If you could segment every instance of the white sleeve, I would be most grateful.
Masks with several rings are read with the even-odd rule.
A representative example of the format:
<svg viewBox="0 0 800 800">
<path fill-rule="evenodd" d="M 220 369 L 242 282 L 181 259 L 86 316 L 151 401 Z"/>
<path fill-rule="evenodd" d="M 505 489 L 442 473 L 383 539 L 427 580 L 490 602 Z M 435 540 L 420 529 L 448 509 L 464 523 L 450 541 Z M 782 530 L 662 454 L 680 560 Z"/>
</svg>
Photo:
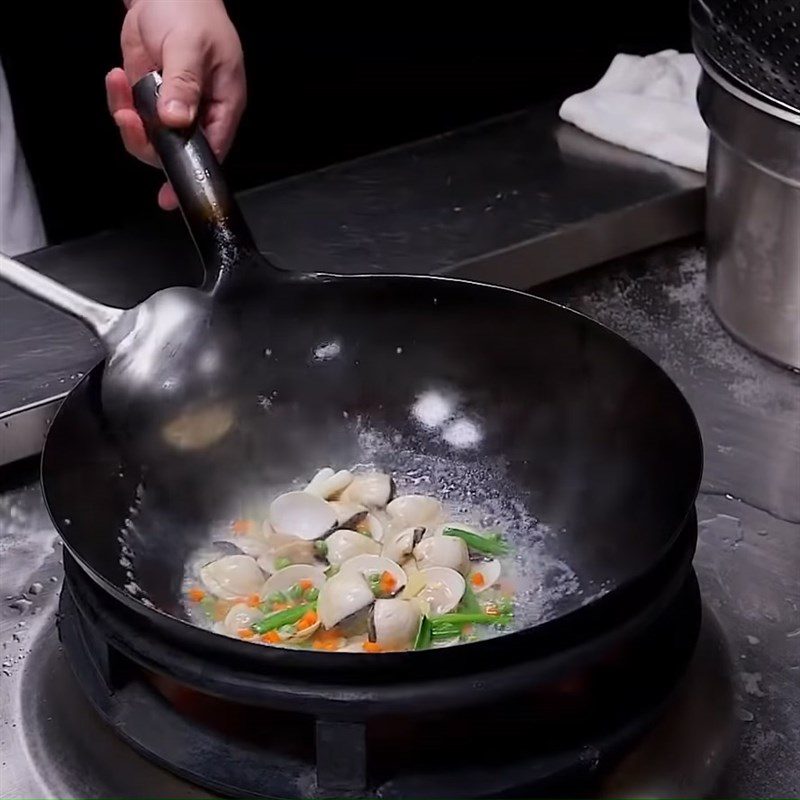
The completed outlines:
<svg viewBox="0 0 800 800">
<path fill-rule="evenodd" d="M 17 138 L 12 107 L 2 63 L 0 63 L 0 252 L 13 256 L 42 247 L 47 243 L 35 191 Z"/>
</svg>

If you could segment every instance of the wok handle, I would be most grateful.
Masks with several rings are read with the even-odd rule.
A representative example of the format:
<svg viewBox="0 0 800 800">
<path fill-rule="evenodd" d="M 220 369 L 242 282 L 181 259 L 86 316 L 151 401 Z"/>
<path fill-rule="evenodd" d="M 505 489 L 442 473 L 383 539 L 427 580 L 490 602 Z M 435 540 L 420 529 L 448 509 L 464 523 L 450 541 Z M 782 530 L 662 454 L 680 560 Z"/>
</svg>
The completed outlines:
<svg viewBox="0 0 800 800">
<path fill-rule="evenodd" d="M 182 213 L 204 264 L 206 274 L 203 288 L 212 291 L 228 280 L 233 273 L 256 263 L 277 275 L 281 272 L 274 267 L 259 253 L 245 220 L 224 178 L 222 169 L 199 126 L 195 125 L 188 129 L 168 128 L 162 124 L 158 115 L 157 104 L 162 78 L 158 72 L 153 71 L 141 78 L 133 87 L 134 104 L 143 121 L 149 138 L 160 160 L 162 168 L 176 193 Z"/>
<path fill-rule="evenodd" d="M 125 311 L 114 307 L 107 306 L 85 297 L 18 261 L 0 253 L 0 278 L 33 297 L 41 300 L 56 308 L 65 312 L 78 319 L 88 326 L 102 340 Z"/>
</svg>

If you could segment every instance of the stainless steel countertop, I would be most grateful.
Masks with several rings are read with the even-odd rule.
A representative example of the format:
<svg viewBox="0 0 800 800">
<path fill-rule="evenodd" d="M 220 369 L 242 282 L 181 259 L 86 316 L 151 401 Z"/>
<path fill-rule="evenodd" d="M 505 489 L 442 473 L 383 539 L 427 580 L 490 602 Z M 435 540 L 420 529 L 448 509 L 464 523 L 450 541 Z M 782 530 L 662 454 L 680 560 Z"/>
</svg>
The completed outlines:
<svg viewBox="0 0 800 800">
<path fill-rule="evenodd" d="M 704 301 L 704 256 L 696 244 L 686 242 L 622 259 L 541 287 L 538 292 L 594 316 L 637 344 L 660 363 L 684 391 L 698 416 L 705 444 L 705 475 L 697 506 L 701 529 L 695 562 L 706 606 L 724 631 L 735 692 L 735 737 L 732 753 L 716 740 L 701 752 L 700 768 L 712 774 L 718 762 L 725 762 L 711 795 L 721 797 L 771 797 L 800 795 L 800 586 L 800 377 L 750 353 L 724 333 Z M 0 471 L 0 614 L 3 671 L 0 675 L 0 745 L 3 755 L 2 796 L 16 796 L 206 796 L 140 759 L 101 726 L 92 712 L 78 699 L 57 647 L 54 626 L 55 600 L 61 577 L 57 539 L 47 519 L 35 479 L 35 467 L 28 463 Z M 658 789 L 647 796 L 693 796 L 703 781 L 689 775 L 673 736 L 666 773 L 653 778 Z M 715 707 L 713 701 L 698 720 L 678 705 L 677 739 L 701 725 Z"/>
<path fill-rule="evenodd" d="M 436 273 L 462 276 L 523 289 L 593 264 L 698 231 L 702 227 L 703 176 L 600 141 L 558 120 L 555 106 L 544 106 L 246 192 L 239 199 L 257 242 L 276 264 L 299 271 Z M 102 354 L 82 325 L 0 283 L 0 465 L 37 451 L 57 402 Z M 24 262 L 105 303 L 130 307 L 163 286 L 197 283 L 200 268 L 180 219 L 175 215 L 149 227 L 112 232 L 23 256 Z"/>
<path fill-rule="evenodd" d="M 719 620 L 729 643 L 736 690 L 736 714 L 741 724 L 738 742 L 714 795 L 724 797 L 791 797 L 800 795 L 800 515 L 800 375 L 766 361 L 738 344 L 722 328 L 705 300 L 704 252 L 694 245 L 666 246 L 646 255 L 638 255 L 543 288 L 541 293 L 590 315 L 625 336 L 660 363 L 686 395 L 699 421 L 704 443 L 704 477 L 698 502 L 699 538 L 695 564 L 704 598 Z"/>
</svg>

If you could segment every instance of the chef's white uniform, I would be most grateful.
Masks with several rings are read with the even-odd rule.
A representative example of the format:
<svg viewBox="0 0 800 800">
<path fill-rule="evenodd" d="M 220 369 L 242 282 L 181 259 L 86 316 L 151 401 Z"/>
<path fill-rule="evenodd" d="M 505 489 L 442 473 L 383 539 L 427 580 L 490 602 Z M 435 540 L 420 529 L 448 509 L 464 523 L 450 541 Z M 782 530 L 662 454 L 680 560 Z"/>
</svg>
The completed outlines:
<svg viewBox="0 0 800 800">
<path fill-rule="evenodd" d="M 33 185 L 17 138 L 12 108 L 4 71 L 0 62 L 0 252 L 14 256 L 46 245 L 46 238 L 39 208 Z"/>
</svg>

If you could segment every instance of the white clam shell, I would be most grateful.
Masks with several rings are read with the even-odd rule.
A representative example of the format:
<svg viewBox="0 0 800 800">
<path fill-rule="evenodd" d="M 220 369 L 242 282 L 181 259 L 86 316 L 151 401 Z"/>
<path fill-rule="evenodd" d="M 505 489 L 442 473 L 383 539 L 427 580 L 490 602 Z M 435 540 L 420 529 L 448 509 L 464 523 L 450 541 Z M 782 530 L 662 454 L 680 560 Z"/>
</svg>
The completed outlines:
<svg viewBox="0 0 800 800">
<path fill-rule="evenodd" d="M 463 597 L 466 587 L 466 583 L 463 576 L 457 571 L 444 567 L 432 567 L 420 571 L 419 575 L 424 579 L 424 587 L 415 595 L 418 599 L 428 604 L 430 614 L 435 616 L 447 613 L 454 610 Z"/>
<path fill-rule="evenodd" d="M 419 526 L 406 528 L 390 536 L 383 544 L 382 555 L 398 563 L 402 564 L 412 553 L 416 545 L 421 541 L 425 531 L 425 527 Z"/>
<path fill-rule="evenodd" d="M 269 553 L 270 547 L 268 543 L 262 538 L 253 536 L 237 536 L 233 544 L 237 547 L 245 554 L 257 559 Z"/>
<path fill-rule="evenodd" d="M 276 533 L 293 536 L 301 539 L 310 540 L 321 538 L 337 525 L 336 513 L 330 504 L 318 497 L 305 491 L 296 491 L 280 495 L 270 504 L 269 515 L 270 523 Z"/>
<path fill-rule="evenodd" d="M 355 531 L 344 529 L 340 529 L 331 534 L 325 541 L 327 548 L 327 560 L 331 565 L 339 566 L 349 559 L 362 554 L 380 554 L 380 544 L 369 537 Z"/>
<path fill-rule="evenodd" d="M 503 570 L 501 564 L 498 560 L 494 559 L 489 561 L 473 563 L 469 575 L 469 583 L 474 593 L 479 593 L 484 591 L 497 583 Z M 483 576 L 483 583 L 476 584 L 473 580 L 473 577 L 477 572 Z"/>
<path fill-rule="evenodd" d="M 405 495 L 394 499 L 387 506 L 386 510 L 395 528 L 402 528 L 422 526 L 427 527 L 436 523 L 443 514 L 443 506 L 439 501 L 431 497 L 420 495 Z"/>
<path fill-rule="evenodd" d="M 203 584 L 209 592 L 219 598 L 229 600 L 258 593 L 264 580 L 264 575 L 254 559 L 250 556 L 244 555 L 227 555 L 200 568 L 200 577 Z"/>
<path fill-rule="evenodd" d="M 375 642 L 387 648 L 398 649 L 407 647 L 415 638 L 419 628 L 420 618 L 420 612 L 419 605 L 413 601 L 396 598 L 376 600 L 371 612 L 371 627 Z"/>
<path fill-rule="evenodd" d="M 424 569 L 431 567 L 447 567 L 466 575 L 470 568 L 469 553 L 468 548 L 464 541 L 458 537 L 444 536 L 433 536 L 423 539 L 414 547 L 413 554 L 419 568 Z"/>
<path fill-rule="evenodd" d="M 286 567 L 274 573 L 260 588 L 260 595 L 263 599 L 276 592 L 284 592 L 302 580 L 310 580 L 316 588 L 321 589 L 326 581 L 326 577 L 322 569 L 304 564 L 294 564 Z"/>
<path fill-rule="evenodd" d="M 325 628 L 329 629 L 334 627 L 348 617 L 369 606 L 375 600 L 372 592 L 363 575 L 357 570 L 340 572 L 325 582 L 320 591 L 317 603 L 317 609 L 320 621 Z"/>
<path fill-rule="evenodd" d="M 304 491 L 326 500 L 338 494 L 347 488 L 355 478 L 349 470 L 340 470 L 336 473 L 330 467 L 322 469 L 318 472 L 309 484 L 305 487 Z"/>
<path fill-rule="evenodd" d="M 357 572 L 363 575 L 381 574 L 385 571 L 390 573 L 395 578 L 396 584 L 394 588 L 395 593 L 400 592 L 405 586 L 407 582 L 407 576 L 402 567 L 395 562 L 385 557 L 378 555 L 367 554 L 356 556 L 344 562 L 340 568 L 340 574 L 344 572 Z"/>
<path fill-rule="evenodd" d="M 401 566 L 407 577 L 409 579 L 414 575 L 419 572 L 419 568 L 413 558 L 409 558 L 403 562 Z"/>
<path fill-rule="evenodd" d="M 269 548 L 267 553 L 258 558 L 258 565 L 269 574 L 277 571 L 276 562 L 285 557 L 292 565 L 303 564 L 316 564 L 316 552 L 313 541 L 305 540 L 294 537 L 279 537 L 275 535 L 272 540 L 282 542 L 276 546 Z"/>
<path fill-rule="evenodd" d="M 260 609 L 251 607 L 243 603 L 239 603 L 234 605 L 229 611 L 224 620 L 224 627 L 226 632 L 235 636 L 240 629 L 245 628 L 249 628 L 252 624 L 261 619 L 264 615 Z"/>
<path fill-rule="evenodd" d="M 393 492 L 393 482 L 389 475 L 377 472 L 370 472 L 356 475 L 352 481 L 342 493 L 340 499 L 345 502 L 355 503 L 370 509 L 382 509 L 390 502 Z"/>
<path fill-rule="evenodd" d="M 352 529 L 357 523 L 366 517 L 368 510 L 363 506 L 357 504 L 338 501 L 331 501 L 326 504 L 335 512 L 336 524 L 339 528 L 348 528 Z"/>
<path fill-rule="evenodd" d="M 302 630 L 298 630 L 292 635 L 283 640 L 286 644 L 295 644 L 303 641 L 309 638 L 318 630 L 321 625 L 319 618 L 317 622 Z"/>
<path fill-rule="evenodd" d="M 316 494 L 321 485 L 335 474 L 335 470 L 330 467 L 324 467 L 319 470 L 305 487 L 304 491 L 314 494 Z"/>
<path fill-rule="evenodd" d="M 378 542 L 382 542 L 385 535 L 385 527 L 379 518 L 374 514 L 368 513 L 361 524 L 365 525 L 372 539 Z"/>
</svg>

